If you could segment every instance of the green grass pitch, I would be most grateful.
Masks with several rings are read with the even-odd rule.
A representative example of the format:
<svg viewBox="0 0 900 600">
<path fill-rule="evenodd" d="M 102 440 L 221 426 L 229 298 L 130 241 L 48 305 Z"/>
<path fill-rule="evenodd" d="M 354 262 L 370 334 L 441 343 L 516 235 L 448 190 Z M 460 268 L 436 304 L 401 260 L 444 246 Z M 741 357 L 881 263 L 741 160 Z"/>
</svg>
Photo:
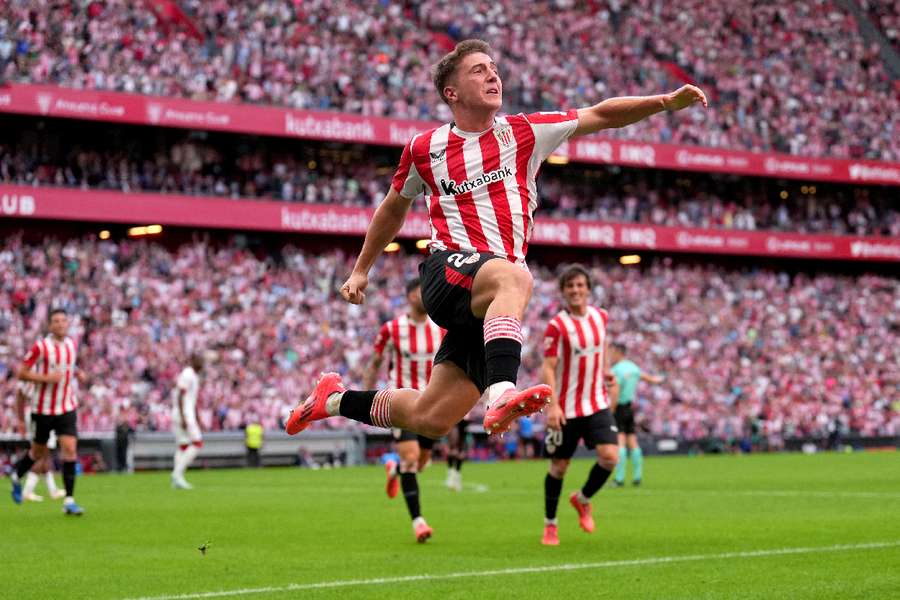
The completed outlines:
<svg viewBox="0 0 900 600">
<path fill-rule="evenodd" d="M 879 453 L 647 458 L 644 488 L 603 489 L 595 498 L 596 533 L 583 534 L 565 496 L 582 484 L 591 462 L 573 461 L 560 505 L 560 547 L 541 547 L 544 461 L 467 465 L 463 468 L 466 489 L 458 495 L 443 488 L 444 464 L 435 464 L 421 476 L 423 512 L 436 533 L 426 545 L 415 544 L 402 496 L 388 501 L 383 490 L 383 471 L 376 467 L 323 470 L 280 469 L 190 471 L 195 491 L 170 490 L 167 473 L 85 476 L 78 481 L 77 497 L 88 513 L 82 518 L 64 517 L 58 502 L 16 506 L 6 497 L 0 505 L 0 544 L 5 575 L 0 594 L 5 599 L 236 598 L 242 599 L 325 598 L 641 598 L 680 599 L 721 598 L 849 599 L 900 598 L 900 452 Z M 209 540 L 209 550 L 204 556 L 197 548 Z"/>
</svg>

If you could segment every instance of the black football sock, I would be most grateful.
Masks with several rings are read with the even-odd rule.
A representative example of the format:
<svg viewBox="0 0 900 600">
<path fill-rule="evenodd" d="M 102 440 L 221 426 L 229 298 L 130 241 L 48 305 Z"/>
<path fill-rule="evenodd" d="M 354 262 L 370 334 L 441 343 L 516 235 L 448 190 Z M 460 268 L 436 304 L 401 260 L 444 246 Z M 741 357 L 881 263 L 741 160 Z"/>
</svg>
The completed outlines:
<svg viewBox="0 0 900 600">
<path fill-rule="evenodd" d="M 449 469 L 454 469 L 456 458 L 453 454 L 448 453 L 446 460 L 447 461 L 447 465 Z"/>
<path fill-rule="evenodd" d="M 342 393 L 339 410 L 339 415 L 367 424 L 387 428 L 391 428 L 390 405 L 393 394 L 393 390 L 348 391 Z"/>
<path fill-rule="evenodd" d="M 548 473 L 545 478 L 545 519 L 552 520 L 556 518 L 558 503 L 562 488 L 563 480 L 554 477 Z"/>
<path fill-rule="evenodd" d="M 76 477 L 76 465 L 75 461 L 64 461 L 62 467 L 63 478 L 66 495 L 68 497 L 73 497 Z"/>
<path fill-rule="evenodd" d="M 462 457 L 457 457 L 456 460 L 456 465 L 455 467 L 457 471 L 461 471 L 461 468 L 465 459 Z"/>
<path fill-rule="evenodd" d="M 599 463 L 595 463 L 589 474 L 588 478 L 581 490 L 581 492 L 585 498 L 591 498 L 605 483 L 611 474 L 611 471 L 604 468 Z"/>
<path fill-rule="evenodd" d="M 25 476 L 34 464 L 35 462 L 30 455 L 30 451 L 26 451 L 24 455 L 15 465 L 15 471 L 18 477 L 21 478 Z"/>
<path fill-rule="evenodd" d="M 522 342 L 521 325 L 518 319 L 507 316 L 502 317 L 495 317 L 484 322 L 484 330 L 486 370 L 486 382 L 488 386 L 501 382 L 510 382 L 515 384 L 521 360 Z"/>
<path fill-rule="evenodd" d="M 419 496 L 419 490 L 416 473 L 412 472 L 404 472 L 400 474 L 401 486 L 410 515 L 413 520 L 421 516 Z"/>
</svg>

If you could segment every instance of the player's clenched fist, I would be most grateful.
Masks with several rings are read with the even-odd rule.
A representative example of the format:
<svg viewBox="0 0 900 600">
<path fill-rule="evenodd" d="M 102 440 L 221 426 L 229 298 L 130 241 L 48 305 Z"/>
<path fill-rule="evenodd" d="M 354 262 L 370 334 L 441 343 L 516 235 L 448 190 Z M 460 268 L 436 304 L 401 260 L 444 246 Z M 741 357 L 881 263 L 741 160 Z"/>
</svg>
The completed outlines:
<svg viewBox="0 0 900 600">
<path fill-rule="evenodd" d="M 340 290 L 342 297 L 347 301 L 353 304 L 362 304 L 365 300 L 365 289 L 368 284 L 368 278 L 366 274 L 354 272 L 343 285 Z"/>
<path fill-rule="evenodd" d="M 665 109 L 671 111 L 677 111 L 685 108 L 699 101 L 704 107 L 708 107 L 707 99 L 704 93 L 698 87 L 691 85 L 685 85 L 674 92 L 668 94 L 664 102 Z"/>
</svg>

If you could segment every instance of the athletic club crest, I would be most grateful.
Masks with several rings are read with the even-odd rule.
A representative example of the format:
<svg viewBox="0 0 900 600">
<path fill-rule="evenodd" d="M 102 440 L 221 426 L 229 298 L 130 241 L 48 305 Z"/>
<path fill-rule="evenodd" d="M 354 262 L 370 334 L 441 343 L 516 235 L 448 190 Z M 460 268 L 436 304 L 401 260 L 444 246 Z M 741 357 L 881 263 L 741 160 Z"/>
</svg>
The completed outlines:
<svg viewBox="0 0 900 600">
<path fill-rule="evenodd" d="M 162 112 L 162 105 L 152 102 L 147 104 L 147 110 L 148 120 L 153 124 L 159 123 Z"/>
<path fill-rule="evenodd" d="M 51 94 L 39 93 L 36 98 L 39 109 L 42 115 L 48 115 L 50 107 L 53 97 Z"/>
<path fill-rule="evenodd" d="M 512 129 L 510 125 L 501 125 L 494 130 L 494 133 L 499 142 L 505 147 L 509 147 L 513 143 L 513 138 Z"/>
</svg>

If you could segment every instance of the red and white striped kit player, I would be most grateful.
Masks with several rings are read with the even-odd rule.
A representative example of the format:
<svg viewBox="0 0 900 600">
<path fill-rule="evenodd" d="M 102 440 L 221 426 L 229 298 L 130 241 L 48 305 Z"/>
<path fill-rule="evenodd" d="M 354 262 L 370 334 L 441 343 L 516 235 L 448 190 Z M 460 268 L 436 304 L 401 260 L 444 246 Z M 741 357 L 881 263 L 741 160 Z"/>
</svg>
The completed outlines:
<svg viewBox="0 0 900 600">
<path fill-rule="evenodd" d="M 420 322 L 415 322 L 406 315 L 401 315 L 382 325 L 375 342 L 375 351 L 380 357 L 387 349 L 391 361 L 389 376 L 390 386 L 397 388 L 410 388 L 423 391 L 430 377 L 433 366 L 433 359 L 445 334 L 444 330 L 428 318 Z"/>
<path fill-rule="evenodd" d="M 607 311 L 588 306 L 586 316 L 577 317 L 564 310 L 559 312 L 548 324 L 545 334 L 545 357 L 558 357 L 556 375 L 560 406 L 567 419 L 588 416 L 609 407 L 609 402 L 603 379 L 604 374 L 608 316 Z"/>
<path fill-rule="evenodd" d="M 75 395 L 75 368 L 77 345 L 70 337 L 66 337 L 60 342 L 55 341 L 53 337 L 49 335 L 35 343 L 24 358 L 24 365 L 35 372 L 44 375 L 55 372 L 62 372 L 63 376 L 59 383 L 36 383 L 30 387 L 29 395 L 33 413 L 47 415 L 60 415 L 77 409 L 78 404 Z"/>
<path fill-rule="evenodd" d="M 540 164 L 573 133 L 578 124 L 577 110 L 550 112 L 497 117 L 492 128 L 481 133 L 464 132 L 451 123 L 415 136 L 404 149 L 392 186 L 403 197 L 412 199 L 424 191 L 429 213 L 432 233 L 430 247 L 432 251 L 457 250 L 492 253 L 518 263 L 524 263 L 533 227 L 533 215 L 538 203 L 536 180 Z"/>
</svg>

